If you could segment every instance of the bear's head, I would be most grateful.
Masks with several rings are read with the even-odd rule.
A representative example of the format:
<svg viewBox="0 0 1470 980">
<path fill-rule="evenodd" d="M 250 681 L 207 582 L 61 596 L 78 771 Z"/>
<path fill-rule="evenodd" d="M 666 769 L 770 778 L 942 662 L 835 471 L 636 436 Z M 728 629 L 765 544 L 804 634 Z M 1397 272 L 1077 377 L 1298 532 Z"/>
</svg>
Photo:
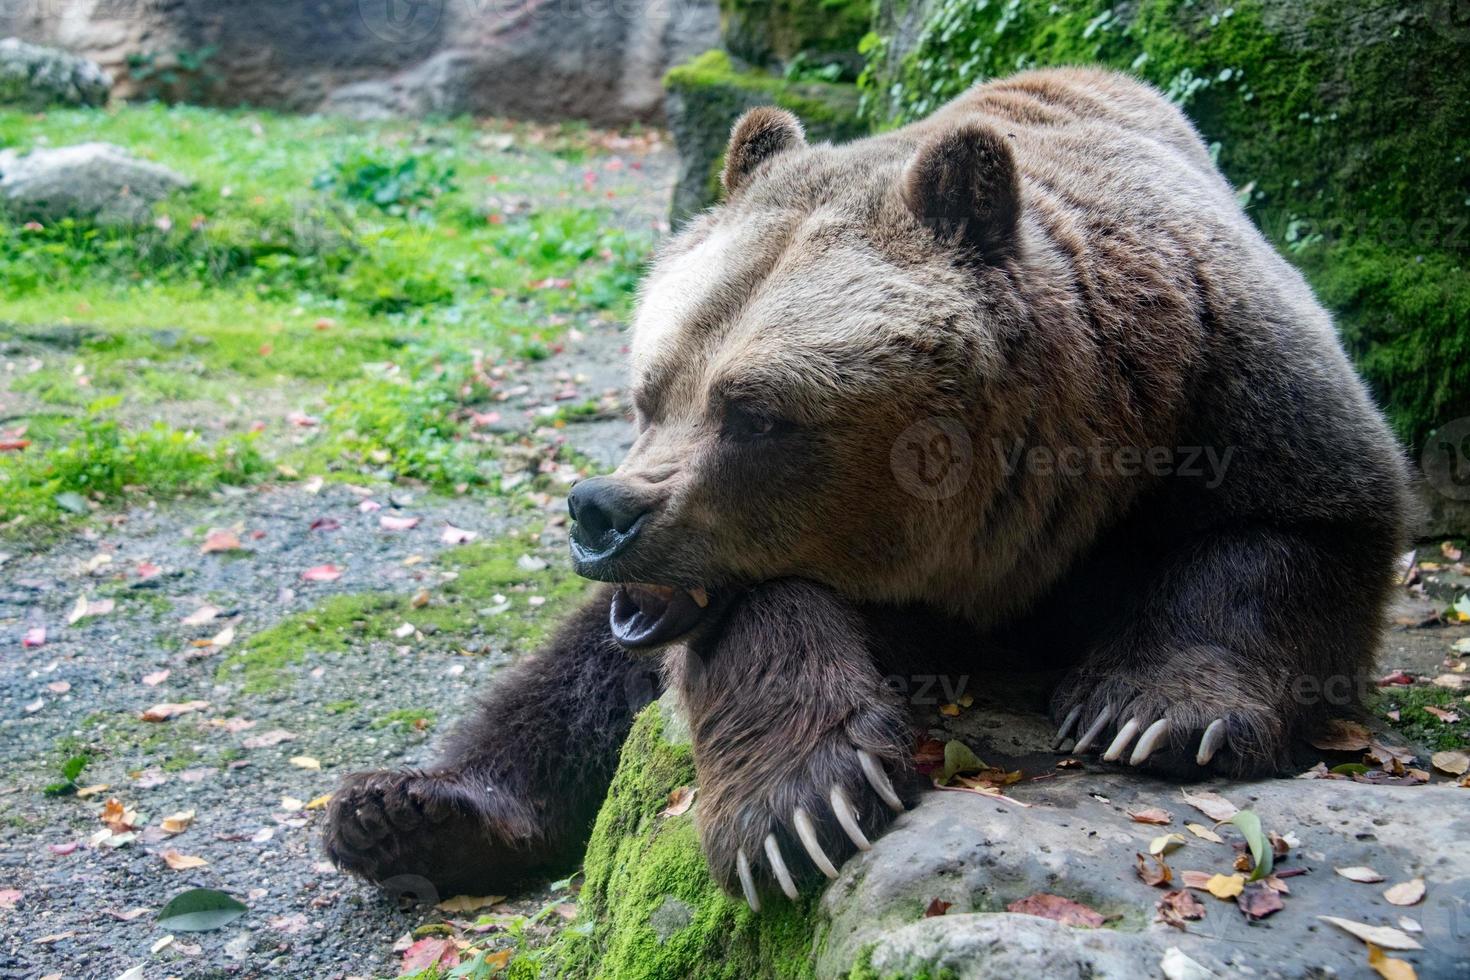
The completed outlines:
<svg viewBox="0 0 1470 980">
<path fill-rule="evenodd" d="M 573 563 L 583 576 L 623 584 L 613 600 L 613 632 L 626 647 L 660 646 L 686 635 L 743 586 L 791 575 L 821 582 L 858 601 L 931 601 L 956 549 L 972 546 L 985 490 L 999 481 L 975 448 L 974 420 L 986 414 L 1007 348 L 1024 322 L 1013 285 L 1020 208 L 1017 172 L 1004 136 L 981 124 L 961 121 L 840 146 L 808 146 L 798 119 L 779 109 L 749 111 L 733 128 L 722 176 L 726 200 L 664 245 L 642 285 L 630 346 L 638 438 L 617 472 L 576 485 L 571 495 Z"/>
</svg>

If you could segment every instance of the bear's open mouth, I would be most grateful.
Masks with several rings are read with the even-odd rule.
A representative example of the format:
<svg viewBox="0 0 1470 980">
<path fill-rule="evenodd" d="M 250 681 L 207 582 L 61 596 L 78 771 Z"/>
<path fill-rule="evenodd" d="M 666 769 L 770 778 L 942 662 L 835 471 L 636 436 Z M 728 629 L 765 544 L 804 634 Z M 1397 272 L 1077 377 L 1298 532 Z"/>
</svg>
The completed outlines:
<svg viewBox="0 0 1470 980">
<path fill-rule="evenodd" d="M 614 594 L 610 614 L 611 629 L 618 642 L 628 648 L 644 648 L 670 643 L 689 633 L 702 618 L 709 604 L 708 594 L 702 589 L 683 589 L 664 586 L 631 583 L 621 585 Z"/>
</svg>

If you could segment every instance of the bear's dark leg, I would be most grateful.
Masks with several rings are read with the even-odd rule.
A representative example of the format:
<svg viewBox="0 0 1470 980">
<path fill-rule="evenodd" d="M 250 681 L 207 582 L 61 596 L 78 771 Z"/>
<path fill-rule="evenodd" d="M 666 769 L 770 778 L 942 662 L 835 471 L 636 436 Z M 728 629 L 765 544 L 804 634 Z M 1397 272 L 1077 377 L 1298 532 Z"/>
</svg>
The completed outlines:
<svg viewBox="0 0 1470 980">
<path fill-rule="evenodd" d="M 537 872 L 563 870 L 575 864 L 611 779 L 619 751 L 635 714 L 660 693 L 656 659 L 637 661 L 612 639 L 608 622 L 611 589 L 603 589 L 563 626 L 544 650 L 509 668 L 487 693 L 478 708 L 449 738 L 438 764 L 426 770 L 364 772 L 350 775 L 332 799 L 325 836 L 327 854 L 341 867 L 397 890 L 423 895 L 425 881 L 442 896 L 495 891 Z"/>
<path fill-rule="evenodd" d="M 738 599 L 716 636 L 670 654 L 670 679 L 689 715 L 699 784 L 697 816 L 702 844 L 714 877 L 733 893 L 742 892 L 754 909 L 773 883 L 795 898 L 798 883 L 819 871 L 835 878 L 837 865 L 885 826 L 912 798 L 912 736 L 903 700 L 884 685 L 864 616 L 823 586 L 788 579 L 764 584 Z"/>
<path fill-rule="evenodd" d="M 1263 526 L 1243 526 L 1199 536 L 1147 561 L 1148 575 L 1129 584 L 1131 596 L 1122 598 L 1118 615 L 1094 641 L 1080 666 L 1062 683 L 1053 700 L 1053 712 L 1061 726 L 1058 747 L 1074 736 L 1074 752 L 1099 751 L 1107 761 L 1155 765 L 1181 775 L 1207 768 L 1239 776 L 1289 771 L 1291 742 L 1325 718 L 1353 714 L 1370 672 L 1393 565 L 1394 544 L 1385 536 L 1338 527 L 1284 530 Z"/>
</svg>

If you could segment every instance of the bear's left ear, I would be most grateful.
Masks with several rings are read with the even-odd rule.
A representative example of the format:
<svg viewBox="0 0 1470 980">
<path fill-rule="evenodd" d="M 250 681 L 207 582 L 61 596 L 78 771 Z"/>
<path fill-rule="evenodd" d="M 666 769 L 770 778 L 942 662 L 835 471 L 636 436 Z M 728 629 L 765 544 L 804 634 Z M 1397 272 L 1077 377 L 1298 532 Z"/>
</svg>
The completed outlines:
<svg viewBox="0 0 1470 980">
<path fill-rule="evenodd" d="M 967 123 L 928 139 L 905 168 L 902 179 L 902 196 L 911 213 L 945 239 L 956 239 L 985 262 L 996 263 L 1014 253 L 1020 210 L 1020 185 L 1012 153 L 1004 138 L 982 123 Z"/>
<path fill-rule="evenodd" d="M 806 145 L 803 127 L 795 115 L 784 110 L 767 106 L 749 110 L 738 119 L 732 129 L 721 177 L 722 184 L 727 195 L 732 194 L 746 183 L 753 171 L 762 163 L 781 152 Z"/>
</svg>

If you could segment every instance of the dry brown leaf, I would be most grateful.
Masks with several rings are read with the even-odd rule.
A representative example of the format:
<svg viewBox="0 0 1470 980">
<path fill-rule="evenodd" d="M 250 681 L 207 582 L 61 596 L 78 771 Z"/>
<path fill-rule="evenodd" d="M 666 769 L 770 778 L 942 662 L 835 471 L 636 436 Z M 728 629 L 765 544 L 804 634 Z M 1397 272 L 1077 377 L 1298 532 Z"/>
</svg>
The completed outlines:
<svg viewBox="0 0 1470 980">
<path fill-rule="evenodd" d="M 1038 893 L 1010 903 L 1007 907 L 1008 912 L 1030 915 L 1050 919 L 1072 927 L 1097 928 L 1104 924 L 1105 918 L 1093 909 L 1072 900 L 1060 896 L 1044 893 Z"/>
<path fill-rule="evenodd" d="M 1136 853 L 1136 871 L 1139 877 L 1145 884 L 1156 887 L 1162 887 L 1171 883 L 1173 879 L 1173 872 L 1161 856 Z"/>
<path fill-rule="evenodd" d="M 935 898 L 927 905 L 923 914 L 925 918 L 941 916 L 945 914 L 950 907 L 954 904 Z"/>
<path fill-rule="evenodd" d="M 1363 866 L 1351 866 L 1334 869 L 1337 874 L 1350 880 L 1361 883 L 1376 883 L 1385 880 L 1384 876 L 1369 867 Z"/>
<path fill-rule="evenodd" d="M 1284 902 L 1279 891 L 1270 887 L 1263 881 L 1248 883 L 1236 898 L 1237 905 L 1248 919 L 1256 920 L 1267 917 L 1284 908 Z"/>
<path fill-rule="evenodd" d="M 1157 904 L 1158 920 L 1181 930 L 1185 928 L 1184 921 L 1202 919 L 1206 913 L 1205 907 L 1185 889 L 1179 889 L 1166 893 Z"/>
<path fill-rule="evenodd" d="M 1327 722 L 1323 729 L 1309 740 L 1311 745 L 1325 751 L 1353 752 L 1367 750 L 1372 739 L 1370 731 L 1359 722 L 1343 719 L 1334 719 Z"/>
<path fill-rule="evenodd" d="M 1218 794 L 1206 791 L 1193 794 L 1186 790 L 1182 790 L 1184 801 L 1214 821 L 1219 822 L 1227 821 L 1238 812 L 1238 807 Z"/>
<path fill-rule="evenodd" d="M 1381 948 L 1369 942 L 1368 947 L 1368 965 L 1385 980 L 1417 980 L 1417 975 L 1413 966 L 1407 961 L 1387 956 Z"/>
<path fill-rule="evenodd" d="M 126 833 L 135 830 L 138 817 L 136 810 L 125 807 L 119 799 L 113 797 L 105 801 L 103 810 L 99 816 L 100 821 L 111 831 L 118 834 Z"/>
<path fill-rule="evenodd" d="M 1424 898 L 1426 891 L 1426 885 L 1423 878 L 1415 878 L 1408 881 L 1394 885 L 1385 890 L 1384 897 L 1390 903 L 1397 906 L 1411 906 L 1416 904 Z"/>
<path fill-rule="evenodd" d="M 1139 809 L 1126 811 L 1129 818 L 1136 822 L 1148 824 L 1167 825 L 1172 821 L 1172 815 L 1167 811 L 1159 807 L 1147 807 Z"/>
<path fill-rule="evenodd" d="M 1339 917 L 1320 915 L 1319 919 L 1329 923 L 1365 942 L 1392 950 L 1422 950 L 1421 944 L 1400 930 L 1389 926 L 1374 926 Z"/>
<path fill-rule="evenodd" d="M 1198 823 L 1186 823 L 1185 826 L 1194 836 L 1215 843 L 1224 843 L 1224 839 L 1217 834 L 1212 830 Z"/>
<path fill-rule="evenodd" d="M 172 814 L 164 818 L 159 825 L 166 834 L 174 835 L 184 832 L 192 825 L 196 815 L 196 811 L 192 809 Z"/>
<path fill-rule="evenodd" d="M 212 530 L 207 534 L 200 551 L 204 554 L 227 551 L 238 550 L 242 547 L 240 539 L 234 531 L 224 530 Z"/>
<path fill-rule="evenodd" d="M 182 703 L 162 703 L 149 708 L 140 715 L 141 720 L 149 722 L 163 722 L 182 715 L 198 711 L 208 706 L 209 702 L 196 700 Z"/>
<path fill-rule="evenodd" d="M 1463 690 L 1470 682 L 1470 678 L 1463 674 L 1450 673 L 1446 673 L 1437 676 L 1431 681 L 1434 685 L 1452 690 Z"/>
<path fill-rule="evenodd" d="M 159 671 L 144 675 L 141 679 L 143 684 L 147 686 L 153 687 L 157 686 L 167 680 L 171 673 L 167 668 Z"/>
<path fill-rule="evenodd" d="M 1460 720 L 1460 716 L 1457 712 L 1445 709 L 1432 705 L 1424 705 L 1423 710 L 1446 724 L 1454 724 Z"/>
<path fill-rule="evenodd" d="M 506 900 L 506 896 L 490 895 L 488 896 L 457 896 L 437 904 L 434 908 L 447 913 L 472 913 L 501 903 Z"/>
<path fill-rule="evenodd" d="M 658 815 L 662 817 L 674 817 L 679 816 L 687 812 L 693 804 L 696 793 L 695 788 L 688 786 L 680 786 L 669 794 L 667 806 Z"/>
<path fill-rule="evenodd" d="M 1210 872 L 1193 870 L 1180 871 L 1180 881 L 1188 888 L 1207 890 L 1209 882 L 1215 876 Z"/>
<path fill-rule="evenodd" d="M 1241 894 L 1244 890 L 1246 877 L 1242 874 L 1225 875 L 1215 874 L 1209 880 L 1204 888 L 1217 898 L 1224 900 L 1230 900 Z"/>
<path fill-rule="evenodd" d="M 213 605 L 205 604 L 181 620 L 182 624 L 188 626 L 200 626 L 212 621 L 220 615 L 221 610 Z"/>
<path fill-rule="evenodd" d="M 1463 751 L 1443 751 L 1432 754 L 1431 762 L 1434 768 L 1444 773 L 1457 776 L 1464 775 L 1470 770 L 1470 755 Z"/>
<path fill-rule="evenodd" d="M 163 851 L 161 856 L 169 868 L 176 870 L 189 870 L 205 866 L 209 863 L 204 859 L 196 856 L 186 855 L 173 849 Z"/>
</svg>

